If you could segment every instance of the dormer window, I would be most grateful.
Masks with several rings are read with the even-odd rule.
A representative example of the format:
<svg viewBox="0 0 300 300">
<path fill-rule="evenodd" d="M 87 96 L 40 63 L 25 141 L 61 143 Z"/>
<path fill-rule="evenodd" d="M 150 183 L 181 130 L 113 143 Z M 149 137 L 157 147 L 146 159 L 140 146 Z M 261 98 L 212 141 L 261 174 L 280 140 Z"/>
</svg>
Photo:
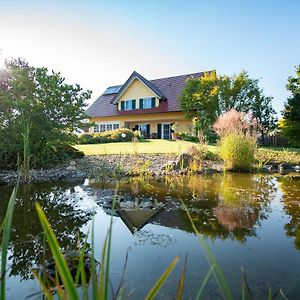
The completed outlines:
<svg viewBox="0 0 300 300">
<path fill-rule="evenodd" d="M 143 98 L 139 99 L 139 108 L 142 109 L 147 109 L 154 108 L 156 106 L 155 103 L 156 98 L 154 97 L 146 97 L 148 98 Z"/>
<path fill-rule="evenodd" d="M 136 108 L 136 100 L 128 100 L 124 101 L 121 101 L 121 110 L 132 110 Z"/>
</svg>

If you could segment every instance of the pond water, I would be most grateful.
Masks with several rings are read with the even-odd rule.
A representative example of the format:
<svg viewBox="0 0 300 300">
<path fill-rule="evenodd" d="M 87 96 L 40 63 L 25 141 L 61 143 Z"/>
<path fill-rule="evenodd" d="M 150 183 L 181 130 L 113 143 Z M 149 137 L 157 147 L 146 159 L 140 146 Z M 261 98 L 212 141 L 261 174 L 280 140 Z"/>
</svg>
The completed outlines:
<svg viewBox="0 0 300 300">
<path fill-rule="evenodd" d="M 266 299 L 270 286 L 275 293 L 280 287 L 288 299 L 298 299 L 300 291 L 300 178 L 267 176 L 248 174 L 217 174 L 203 177 L 177 178 L 149 182 L 139 179 L 133 179 L 118 185 L 119 214 L 113 216 L 113 234 L 111 258 L 111 276 L 112 284 L 116 289 L 121 278 L 127 250 L 128 258 L 125 274 L 126 293 L 129 299 L 142 299 L 168 265 L 178 255 L 180 259 L 178 265 L 159 293 L 158 299 L 174 299 L 185 255 L 187 254 L 187 268 L 184 289 L 184 300 L 194 298 L 209 267 L 197 235 L 195 234 L 182 202 L 189 212 L 197 229 L 204 237 L 224 273 L 235 298 L 241 298 L 243 277 L 241 266 L 245 271 L 246 277 L 255 299 Z M 96 259 L 100 260 L 102 245 L 106 235 L 111 216 L 111 200 L 115 192 L 115 186 L 103 183 L 79 185 L 55 184 L 43 184 L 25 185 L 20 187 L 14 215 L 9 254 L 7 289 L 7 299 L 22 299 L 39 291 L 39 286 L 33 278 L 31 270 L 38 267 L 44 259 L 50 259 L 49 251 L 45 247 L 41 227 L 35 211 L 34 203 L 38 201 L 44 210 L 63 250 L 67 252 L 77 249 L 79 240 L 83 240 L 88 232 L 94 218 Z M 204 299 L 221 299 L 214 278 L 211 277 L 204 291 Z M 4 218 L 7 204 L 12 188 L 1 186 L 0 221 Z M 91 242 L 90 235 L 87 242 Z"/>
</svg>

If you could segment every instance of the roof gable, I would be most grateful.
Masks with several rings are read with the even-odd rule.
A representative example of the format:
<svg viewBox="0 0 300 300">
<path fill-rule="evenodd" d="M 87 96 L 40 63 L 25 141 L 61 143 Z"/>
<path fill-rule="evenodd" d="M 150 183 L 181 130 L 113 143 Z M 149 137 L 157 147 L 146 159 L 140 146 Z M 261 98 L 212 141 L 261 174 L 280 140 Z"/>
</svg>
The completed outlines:
<svg viewBox="0 0 300 300">
<path fill-rule="evenodd" d="M 111 102 L 112 104 L 116 104 L 122 95 L 130 86 L 133 82 L 134 80 L 138 80 L 148 87 L 150 90 L 160 98 L 165 98 L 163 94 L 160 89 L 153 84 L 141 75 L 135 71 L 134 71 L 124 84 L 119 90 L 117 94 L 112 98 Z"/>
<path fill-rule="evenodd" d="M 110 94 L 104 93 L 97 98 L 91 106 L 87 109 L 86 114 L 90 117 L 96 117 L 117 116 L 125 114 L 140 114 L 153 113 L 172 112 L 181 111 L 180 104 L 180 96 L 181 92 L 184 87 L 187 80 L 193 78 L 199 78 L 203 76 L 205 72 L 199 72 L 197 73 L 193 73 L 165 78 L 161 78 L 148 81 L 151 85 L 156 87 L 163 95 L 163 99 L 166 99 L 168 101 L 162 101 L 158 107 L 150 109 L 138 109 L 130 111 L 119 111 L 113 101 L 117 94 L 117 92 Z M 121 86 L 113 86 L 116 87 L 123 87 Z M 132 76 L 136 72 L 133 72 Z"/>
</svg>

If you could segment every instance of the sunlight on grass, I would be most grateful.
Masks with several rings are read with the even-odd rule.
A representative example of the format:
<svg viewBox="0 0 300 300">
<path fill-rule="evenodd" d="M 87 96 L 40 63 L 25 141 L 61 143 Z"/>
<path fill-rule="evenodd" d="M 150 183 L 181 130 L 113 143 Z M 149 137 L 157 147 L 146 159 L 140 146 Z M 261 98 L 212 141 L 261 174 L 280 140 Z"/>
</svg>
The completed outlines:
<svg viewBox="0 0 300 300">
<path fill-rule="evenodd" d="M 115 154 L 136 154 L 134 153 L 143 154 L 141 153 L 150 154 L 178 154 L 184 152 L 196 143 L 186 141 L 158 140 L 148 140 L 150 141 L 141 142 L 137 143 L 125 142 L 98 144 L 76 145 L 75 148 L 85 153 L 85 155 Z M 214 147 L 215 146 L 209 146 Z"/>
</svg>

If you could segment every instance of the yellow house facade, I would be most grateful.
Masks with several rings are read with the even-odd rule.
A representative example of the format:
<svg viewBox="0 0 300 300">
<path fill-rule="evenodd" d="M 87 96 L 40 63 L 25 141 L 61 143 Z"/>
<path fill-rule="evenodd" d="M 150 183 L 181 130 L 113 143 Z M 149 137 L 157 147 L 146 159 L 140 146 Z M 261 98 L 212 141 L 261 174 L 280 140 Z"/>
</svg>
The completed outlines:
<svg viewBox="0 0 300 300">
<path fill-rule="evenodd" d="M 185 113 L 181 111 L 179 98 L 186 81 L 190 78 L 197 78 L 203 76 L 203 73 L 196 73 L 152 80 L 147 80 L 137 72 L 133 72 L 126 82 L 122 85 L 108 87 L 104 93 L 88 108 L 87 114 L 90 118 L 90 122 L 94 123 L 93 127 L 89 128 L 89 132 L 101 132 L 121 128 L 127 128 L 141 131 L 145 138 L 171 139 L 172 125 L 177 123 L 177 132 L 185 132 L 189 134 L 193 134 L 193 127 L 192 120 L 187 119 Z"/>
</svg>

